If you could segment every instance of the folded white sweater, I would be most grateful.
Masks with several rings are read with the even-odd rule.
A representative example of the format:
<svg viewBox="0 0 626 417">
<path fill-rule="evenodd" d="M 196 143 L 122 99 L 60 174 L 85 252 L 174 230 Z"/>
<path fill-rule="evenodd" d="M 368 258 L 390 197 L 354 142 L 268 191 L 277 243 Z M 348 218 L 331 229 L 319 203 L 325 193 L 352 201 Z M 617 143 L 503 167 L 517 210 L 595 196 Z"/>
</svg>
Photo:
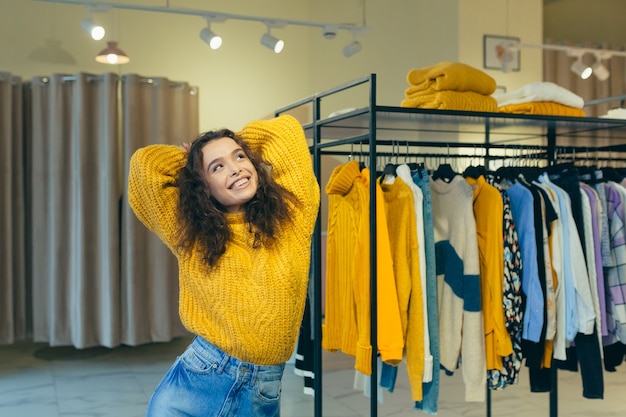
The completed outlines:
<svg viewBox="0 0 626 417">
<path fill-rule="evenodd" d="M 613 109 L 609 109 L 605 115 L 600 116 L 600 117 L 605 118 L 626 119 L 626 108 L 615 108 Z"/>
<path fill-rule="evenodd" d="M 581 109 L 585 106 L 583 98 L 568 90 L 551 82 L 535 82 L 526 85 L 514 91 L 505 93 L 495 93 L 491 96 L 496 99 L 499 107 L 514 104 L 542 101 L 549 101 L 559 103 L 568 106 Z"/>
</svg>

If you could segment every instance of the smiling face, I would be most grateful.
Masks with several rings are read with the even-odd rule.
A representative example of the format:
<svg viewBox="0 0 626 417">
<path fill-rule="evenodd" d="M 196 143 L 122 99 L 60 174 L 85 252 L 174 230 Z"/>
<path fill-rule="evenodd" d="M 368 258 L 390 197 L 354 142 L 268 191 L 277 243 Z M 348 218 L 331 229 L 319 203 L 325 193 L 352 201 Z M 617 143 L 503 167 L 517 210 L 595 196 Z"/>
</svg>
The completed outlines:
<svg viewBox="0 0 626 417">
<path fill-rule="evenodd" d="M 211 196 L 217 200 L 229 212 L 234 213 L 242 210 L 244 204 L 251 200 L 256 193 L 258 186 L 258 177 L 256 169 L 242 148 L 230 137 L 223 137 L 207 142 L 202 149 L 203 161 L 203 175 Z"/>
</svg>

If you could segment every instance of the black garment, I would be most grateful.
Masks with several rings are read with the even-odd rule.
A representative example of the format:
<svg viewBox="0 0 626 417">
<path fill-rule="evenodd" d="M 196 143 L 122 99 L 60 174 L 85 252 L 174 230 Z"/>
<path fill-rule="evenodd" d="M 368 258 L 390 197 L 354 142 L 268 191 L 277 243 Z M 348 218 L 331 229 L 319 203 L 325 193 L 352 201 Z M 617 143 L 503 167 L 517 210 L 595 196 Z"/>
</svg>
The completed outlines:
<svg viewBox="0 0 626 417">
<path fill-rule="evenodd" d="M 575 338 L 575 347 L 577 351 L 578 361 L 580 365 L 583 388 L 583 397 L 593 399 L 603 399 L 604 387 L 602 363 L 599 340 L 595 327 L 593 334 L 589 335 L 578 333 Z"/>
<path fill-rule="evenodd" d="M 314 389 L 314 343 L 312 335 L 311 322 L 311 304 L 309 296 L 307 295 L 304 313 L 302 321 L 297 345 L 294 372 L 304 378 L 304 393 L 306 394 L 313 395 Z"/>
<path fill-rule="evenodd" d="M 534 393 L 539 393 L 550 392 L 553 385 L 553 381 L 555 377 L 555 368 L 529 368 L 529 375 L 530 391 Z"/>
<path fill-rule="evenodd" d="M 570 199 L 572 214 L 582 246 L 583 252 L 586 261 L 584 226 L 582 203 L 582 197 L 580 191 L 579 171 L 574 167 L 570 167 L 556 175 L 550 175 L 550 179 L 567 193 Z"/>
<path fill-rule="evenodd" d="M 618 342 L 610 345 L 604 346 L 604 362 L 605 370 L 609 372 L 616 372 L 616 367 L 621 365 L 626 359 L 626 346 L 620 342 Z"/>
<path fill-rule="evenodd" d="M 591 399 L 603 399 L 604 385 L 599 341 L 595 328 L 592 335 L 586 335 L 579 333 L 575 336 L 574 344 L 570 347 L 566 349 L 567 359 L 564 361 L 555 360 L 554 364 L 560 369 L 577 372 L 580 365 L 580 369 L 583 388 L 583 397 Z"/>
</svg>

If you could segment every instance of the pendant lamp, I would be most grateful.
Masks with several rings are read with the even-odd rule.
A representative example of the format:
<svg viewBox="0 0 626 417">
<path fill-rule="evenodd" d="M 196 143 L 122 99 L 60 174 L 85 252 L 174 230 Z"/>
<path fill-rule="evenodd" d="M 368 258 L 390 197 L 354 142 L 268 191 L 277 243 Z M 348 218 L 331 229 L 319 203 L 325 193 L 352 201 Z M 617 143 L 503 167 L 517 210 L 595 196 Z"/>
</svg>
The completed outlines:
<svg viewBox="0 0 626 417">
<path fill-rule="evenodd" d="M 116 64 L 125 64 L 130 61 L 129 57 L 120 49 L 117 47 L 118 43 L 115 41 L 107 41 L 107 47 L 101 51 L 99 53 L 96 57 L 95 60 L 100 63 L 113 65 Z"/>
</svg>

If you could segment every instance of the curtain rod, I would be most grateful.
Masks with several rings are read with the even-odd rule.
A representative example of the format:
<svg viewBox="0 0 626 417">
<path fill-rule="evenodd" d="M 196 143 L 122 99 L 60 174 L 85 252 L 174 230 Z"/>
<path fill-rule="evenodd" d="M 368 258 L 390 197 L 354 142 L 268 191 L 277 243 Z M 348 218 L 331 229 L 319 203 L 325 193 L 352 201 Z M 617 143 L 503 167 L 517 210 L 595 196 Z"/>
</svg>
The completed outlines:
<svg viewBox="0 0 626 417">
<path fill-rule="evenodd" d="M 177 88 L 188 87 L 191 94 L 195 94 L 198 92 L 198 88 L 194 86 L 188 86 L 186 83 L 167 80 L 165 79 L 169 83 L 168 87 L 173 88 Z M 155 78 L 149 77 L 139 76 L 139 83 L 144 84 L 155 84 Z M 91 74 L 86 75 L 87 82 L 100 81 L 104 76 L 104 74 L 99 75 Z M 77 80 L 77 75 L 61 75 L 61 82 L 72 82 Z M 49 76 L 34 77 L 39 78 L 43 84 L 47 84 L 49 81 Z M 126 82 L 124 76 L 113 75 L 118 82 Z M 0 73 L 0 82 L 4 79 L 1 77 L 9 73 Z M 17 77 L 13 77 L 14 80 Z"/>
</svg>

